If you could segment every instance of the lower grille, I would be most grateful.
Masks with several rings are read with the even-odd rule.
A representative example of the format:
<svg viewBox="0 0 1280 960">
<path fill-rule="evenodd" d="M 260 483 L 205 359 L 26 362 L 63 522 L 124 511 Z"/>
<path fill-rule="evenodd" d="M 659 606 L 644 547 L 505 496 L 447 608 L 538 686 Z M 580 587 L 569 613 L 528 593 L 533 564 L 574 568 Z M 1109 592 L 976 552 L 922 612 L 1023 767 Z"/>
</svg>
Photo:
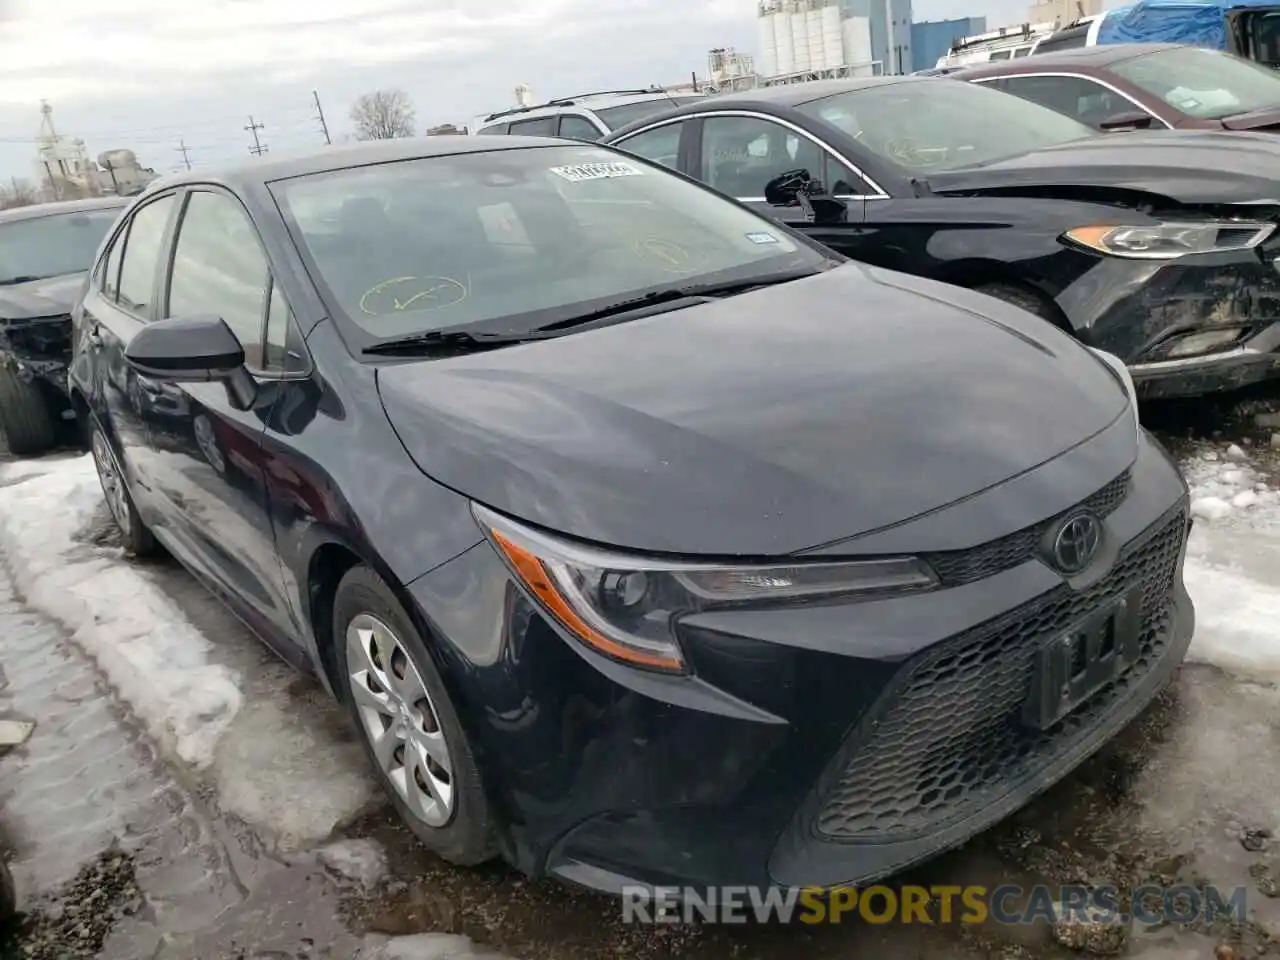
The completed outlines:
<svg viewBox="0 0 1280 960">
<path fill-rule="evenodd" d="M 820 836 L 837 841 L 898 841 L 936 830 L 976 812 L 1060 756 L 1159 661 L 1167 645 L 1172 617 L 1172 592 L 1179 554 L 1187 532 L 1186 514 L 1180 510 L 1124 549 L 1110 574 L 1091 588 L 1078 593 L 1066 586 L 933 649 L 906 670 L 882 698 L 838 762 L 846 764 L 824 788 L 815 826 Z M 1037 731 L 1021 724 L 1021 711 L 1031 686 L 1035 655 L 1042 641 L 1063 632 L 1106 604 L 1128 594 L 1134 587 L 1142 587 L 1142 629 L 1138 661 L 1049 730 Z"/>
</svg>

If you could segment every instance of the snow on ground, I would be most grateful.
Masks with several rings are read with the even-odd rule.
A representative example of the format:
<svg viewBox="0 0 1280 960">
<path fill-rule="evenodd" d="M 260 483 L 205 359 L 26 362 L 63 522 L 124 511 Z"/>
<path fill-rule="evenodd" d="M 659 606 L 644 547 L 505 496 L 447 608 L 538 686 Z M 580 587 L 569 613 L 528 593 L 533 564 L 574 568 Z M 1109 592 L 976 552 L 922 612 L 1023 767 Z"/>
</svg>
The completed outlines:
<svg viewBox="0 0 1280 960">
<path fill-rule="evenodd" d="M 0 489 L 0 542 L 17 586 L 33 606 L 62 623 L 105 672 L 163 747 L 198 769 L 209 766 L 217 741 L 242 705 L 235 675 L 210 661 L 210 645 L 165 596 L 149 586 L 137 573 L 120 563 L 120 550 L 93 549 L 74 539 L 102 504 L 102 494 L 91 456 L 72 459 L 48 462 L 45 469 L 35 470 L 35 464 L 5 465 L 2 478 L 22 478 Z"/>
<path fill-rule="evenodd" d="M 285 689 L 295 675 L 257 644 L 212 643 L 192 623 L 162 587 L 141 568 L 123 561 L 121 549 L 97 546 L 79 539 L 106 507 L 91 456 L 0 465 L 0 552 L 30 605 L 65 625 L 76 645 L 93 658 L 167 754 L 215 782 L 221 809 L 255 826 L 276 846 L 291 848 L 321 841 L 368 806 L 374 792 L 360 748 L 355 742 L 335 743 L 333 735 Z"/>
<path fill-rule="evenodd" d="M 1191 512 L 1196 519 L 1186 561 L 1185 579 L 1196 607 L 1197 625 L 1189 660 L 1211 663 L 1246 679 L 1280 682 L 1280 565 L 1280 493 L 1263 477 L 1249 452 L 1234 444 L 1224 448 L 1200 451 L 1185 459 L 1182 466 L 1191 490 Z"/>
</svg>

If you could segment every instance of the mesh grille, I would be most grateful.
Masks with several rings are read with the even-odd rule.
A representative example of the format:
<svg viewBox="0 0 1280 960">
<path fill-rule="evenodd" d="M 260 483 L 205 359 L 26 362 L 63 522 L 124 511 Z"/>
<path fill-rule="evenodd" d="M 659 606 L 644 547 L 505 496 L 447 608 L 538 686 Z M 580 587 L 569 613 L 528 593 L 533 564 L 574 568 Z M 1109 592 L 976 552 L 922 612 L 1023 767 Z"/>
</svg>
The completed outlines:
<svg viewBox="0 0 1280 960">
<path fill-rule="evenodd" d="M 823 799 L 816 825 L 820 835 L 837 840 L 897 840 L 936 829 L 973 813 L 1049 763 L 1150 670 L 1167 646 L 1172 613 L 1172 592 L 1180 549 L 1186 534 L 1186 515 L 1180 511 L 1139 543 L 1129 546 L 1105 579 L 1079 594 L 1066 586 L 928 652 L 885 694 L 864 731 L 862 743 Z M 1058 723 L 1043 733 L 1022 725 L 1020 715 L 1030 688 L 1038 640 L 1062 632 L 1140 584 L 1142 591 L 1142 630 L 1138 662 Z"/>
<path fill-rule="evenodd" d="M 971 549 L 927 554 L 923 557 L 935 571 L 945 586 L 958 586 L 985 578 L 1030 560 L 1034 555 L 1041 539 L 1050 528 L 1068 513 L 1081 508 L 1090 510 L 1100 517 L 1106 517 L 1122 502 L 1128 491 L 1131 471 L 1126 471 L 1078 505 L 1063 513 L 1034 525 Z"/>
</svg>

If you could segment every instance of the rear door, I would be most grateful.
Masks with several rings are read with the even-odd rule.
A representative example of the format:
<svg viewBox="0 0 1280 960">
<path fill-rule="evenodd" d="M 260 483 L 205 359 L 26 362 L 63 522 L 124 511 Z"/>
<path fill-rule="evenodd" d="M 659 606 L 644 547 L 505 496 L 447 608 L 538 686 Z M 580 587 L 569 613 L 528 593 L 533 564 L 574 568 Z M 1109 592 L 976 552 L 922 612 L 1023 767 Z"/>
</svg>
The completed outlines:
<svg viewBox="0 0 1280 960">
<path fill-rule="evenodd" d="M 145 523 L 154 524 L 158 507 L 149 456 L 150 442 L 147 425 L 152 405 L 161 393 L 159 383 L 139 375 L 125 362 L 124 351 L 134 335 L 156 315 L 156 304 L 160 291 L 162 255 L 176 213 L 178 193 L 172 192 L 148 199 L 132 210 L 110 243 L 100 269 L 86 292 L 79 326 L 82 338 L 80 350 L 88 355 L 89 404 L 92 415 L 114 449 L 134 495 L 135 505 Z"/>
</svg>

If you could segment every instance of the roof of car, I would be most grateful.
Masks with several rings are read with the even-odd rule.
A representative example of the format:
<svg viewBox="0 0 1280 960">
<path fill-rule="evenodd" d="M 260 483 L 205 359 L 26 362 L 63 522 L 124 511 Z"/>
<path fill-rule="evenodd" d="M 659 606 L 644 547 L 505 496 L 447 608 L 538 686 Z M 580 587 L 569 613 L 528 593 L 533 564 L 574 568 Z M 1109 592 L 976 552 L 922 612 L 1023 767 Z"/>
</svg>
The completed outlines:
<svg viewBox="0 0 1280 960">
<path fill-rule="evenodd" d="M 307 152 L 262 159 L 252 159 L 221 167 L 173 174 L 149 185 L 147 194 L 189 183 L 213 183 L 236 187 L 267 183 L 296 177 L 364 166 L 425 158 L 552 146 L 591 146 L 577 140 L 524 136 L 496 136 L 476 137 L 463 134 L 448 134 L 439 136 L 366 141 L 349 145 L 321 147 Z"/>
<path fill-rule="evenodd" d="M 1039 72 L 1057 67 L 1080 69 L 1105 69 L 1111 65 L 1161 51 L 1189 47 L 1185 44 L 1157 43 L 1125 43 L 1090 46 L 1035 54 L 1029 57 L 978 64 L 949 75 L 953 79 L 968 79 L 972 77 L 1011 73 Z"/>
<path fill-rule="evenodd" d="M 0 222 L 10 222 L 41 218 L 46 216 L 90 210 L 124 208 L 132 202 L 133 197 L 111 197 L 90 198 L 66 201 L 33 204 L 0 211 Z"/>
<path fill-rule="evenodd" d="M 498 125 L 520 119 L 537 117 L 547 113 L 559 113 L 571 108 L 595 111 L 608 109 L 613 107 L 673 98 L 706 97 L 707 93 L 699 91 L 645 91 L 641 92 L 612 92 L 592 93 L 561 98 L 554 101 L 498 111 L 488 115 L 478 126 L 482 127 Z"/>
<path fill-rule="evenodd" d="M 605 143 L 613 143 L 615 138 L 669 117 L 725 109 L 765 109 L 781 107 L 793 107 L 843 93 L 892 85 L 948 82 L 951 78 L 910 75 L 893 75 L 812 81 L 794 84 L 783 84 L 717 95 L 706 102 L 683 105 L 668 112 L 640 119 L 611 132 L 605 139 Z"/>
</svg>

